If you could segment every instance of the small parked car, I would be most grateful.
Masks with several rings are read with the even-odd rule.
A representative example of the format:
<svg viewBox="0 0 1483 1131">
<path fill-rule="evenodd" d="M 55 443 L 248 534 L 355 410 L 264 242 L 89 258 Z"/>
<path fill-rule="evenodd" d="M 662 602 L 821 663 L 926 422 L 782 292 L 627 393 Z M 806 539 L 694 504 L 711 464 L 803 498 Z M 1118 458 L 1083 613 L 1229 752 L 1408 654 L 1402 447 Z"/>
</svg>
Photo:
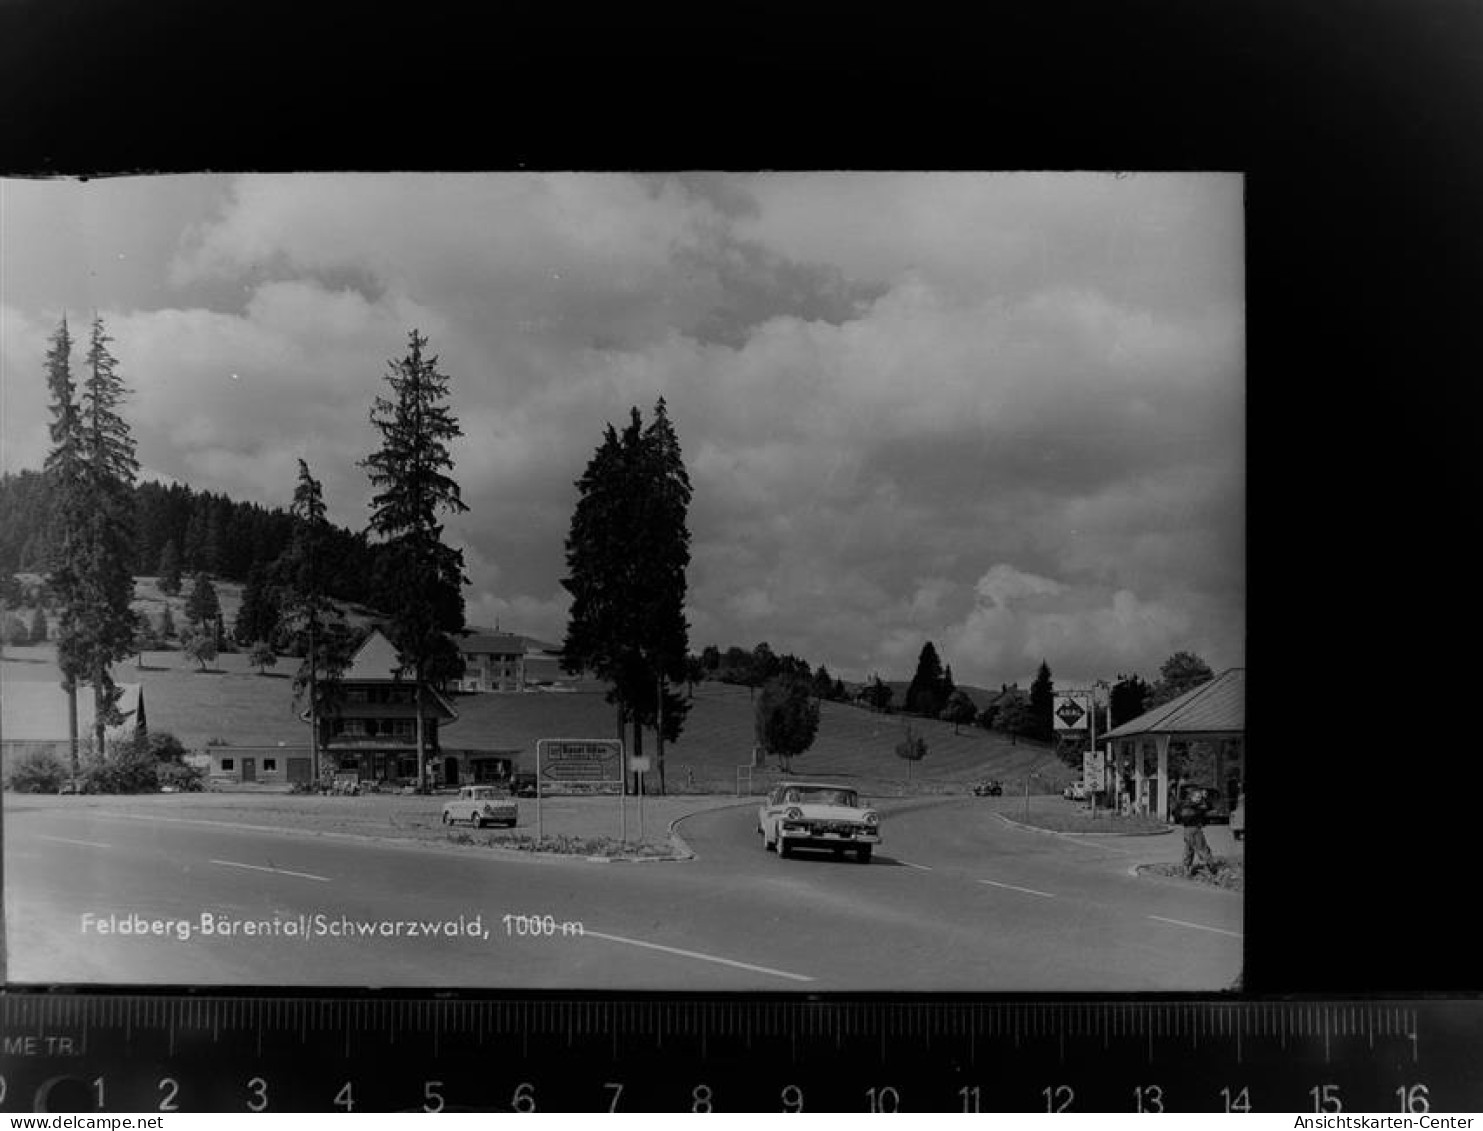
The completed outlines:
<svg viewBox="0 0 1483 1131">
<path fill-rule="evenodd" d="M 1062 791 L 1063 798 L 1072 801 L 1079 801 L 1086 800 L 1088 793 L 1085 783 L 1081 780 L 1075 780 L 1068 784 Z"/>
<path fill-rule="evenodd" d="M 997 779 L 987 779 L 978 782 L 971 788 L 974 796 L 982 797 L 989 796 L 1001 796 L 1003 792 L 1002 783 Z"/>
<path fill-rule="evenodd" d="M 519 797 L 536 797 L 538 793 L 537 775 L 533 772 L 520 771 L 515 773 L 510 780 L 509 791 L 512 795 Z"/>
<path fill-rule="evenodd" d="M 765 850 L 774 849 L 780 857 L 786 857 L 796 848 L 825 848 L 831 850 L 838 856 L 852 850 L 861 863 L 869 863 L 874 845 L 881 843 L 880 816 L 875 810 L 862 804 L 857 791 L 853 787 L 811 782 L 788 781 L 778 784 L 758 809 L 757 830 L 762 837 Z"/>
<path fill-rule="evenodd" d="M 447 825 L 457 821 L 467 821 L 477 828 L 489 823 L 501 822 L 512 828 L 517 824 L 518 802 L 501 789 L 491 785 L 468 785 L 460 788 L 457 796 L 445 802 L 442 809 L 442 824 Z"/>
</svg>

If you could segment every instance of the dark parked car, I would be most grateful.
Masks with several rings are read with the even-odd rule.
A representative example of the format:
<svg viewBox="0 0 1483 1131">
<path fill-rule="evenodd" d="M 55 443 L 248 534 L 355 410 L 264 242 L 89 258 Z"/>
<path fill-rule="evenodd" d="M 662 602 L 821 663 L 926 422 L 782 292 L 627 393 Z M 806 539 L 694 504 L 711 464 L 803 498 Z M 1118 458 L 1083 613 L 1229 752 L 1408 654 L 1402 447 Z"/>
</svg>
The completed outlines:
<svg viewBox="0 0 1483 1131">
<path fill-rule="evenodd" d="M 510 786 L 510 793 L 518 797 L 537 797 L 537 775 L 532 772 L 516 772 L 511 779 Z"/>
<path fill-rule="evenodd" d="M 1003 792 L 1002 783 L 996 779 L 988 779 L 976 783 L 972 788 L 973 796 L 1000 796 Z"/>
</svg>

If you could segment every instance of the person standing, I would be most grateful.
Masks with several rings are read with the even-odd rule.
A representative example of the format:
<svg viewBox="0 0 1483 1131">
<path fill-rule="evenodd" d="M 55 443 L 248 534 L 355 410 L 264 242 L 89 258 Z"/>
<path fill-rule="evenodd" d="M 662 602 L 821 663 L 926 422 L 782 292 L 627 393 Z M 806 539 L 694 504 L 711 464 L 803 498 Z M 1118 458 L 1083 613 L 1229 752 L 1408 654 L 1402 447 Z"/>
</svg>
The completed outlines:
<svg viewBox="0 0 1483 1131">
<path fill-rule="evenodd" d="M 1217 875 L 1218 867 L 1203 830 L 1208 818 L 1209 804 L 1205 790 L 1191 789 L 1182 796 L 1175 810 L 1175 821 L 1183 827 L 1184 843 L 1183 867 L 1186 877 L 1193 877 L 1197 860 L 1204 864 L 1211 876 Z"/>
</svg>

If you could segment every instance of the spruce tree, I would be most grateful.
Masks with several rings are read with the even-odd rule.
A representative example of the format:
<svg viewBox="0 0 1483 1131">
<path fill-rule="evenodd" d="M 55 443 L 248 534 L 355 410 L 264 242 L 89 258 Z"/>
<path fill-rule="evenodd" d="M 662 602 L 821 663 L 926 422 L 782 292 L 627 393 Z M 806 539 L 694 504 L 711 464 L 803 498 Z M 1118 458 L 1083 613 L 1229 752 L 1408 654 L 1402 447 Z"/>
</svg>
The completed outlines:
<svg viewBox="0 0 1483 1131">
<path fill-rule="evenodd" d="M 449 377 L 437 369 L 437 356 L 423 356 L 428 340 L 415 329 L 410 332 L 407 355 L 390 363 L 387 378 L 392 395 L 375 399 L 369 419 L 381 436 L 381 448 L 362 461 L 374 490 L 368 531 L 383 541 L 384 556 L 376 577 L 377 603 L 391 611 L 389 635 L 398 652 L 403 672 L 415 680 L 416 736 L 419 789 L 427 789 L 425 698 L 428 685 L 445 683 L 462 671 L 462 661 L 452 636 L 465 628 L 463 586 L 467 582 L 462 551 L 444 543 L 441 515 L 466 511 L 457 482 L 450 475 L 454 463 L 448 445 L 463 433 L 448 405 Z"/>
<path fill-rule="evenodd" d="M 221 612 L 218 594 L 208 575 L 204 572 L 198 572 L 195 576 L 192 589 L 186 601 L 185 610 L 188 621 L 193 625 L 214 633 Z"/>
<path fill-rule="evenodd" d="M 675 433 L 662 399 L 647 429 L 636 406 L 621 435 L 610 424 L 577 486 L 579 494 L 566 543 L 568 575 L 561 582 L 574 597 L 562 654 L 568 672 L 591 670 L 611 683 L 608 700 L 617 707 L 620 737 L 628 721 L 633 722 L 632 754 L 642 754 L 643 727 L 655 726 L 659 739 L 660 790 L 664 788 L 663 742 L 677 739 L 690 704 L 666 687 L 683 681 L 689 642 L 683 607 L 689 558 L 688 508 L 692 491 Z"/>
<path fill-rule="evenodd" d="M 58 611 L 57 638 L 57 659 L 68 704 L 70 775 L 75 780 L 79 771 L 76 695 L 78 683 L 86 676 L 86 660 L 79 637 L 77 617 L 81 601 L 87 495 L 82 450 L 82 425 L 75 381 L 71 372 L 72 341 L 65 316 L 50 339 L 51 346 L 46 355 L 46 376 L 51 399 L 50 448 L 44 466 L 52 500 L 45 539 L 46 585 Z"/>
<path fill-rule="evenodd" d="M 928 640 L 921 650 L 916 670 L 906 692 L 904 708 L 907 712 L 935 718 L 940 712 L 946 700 L 942 697 L 944 676 L 940 659 L 933 643 Z"/>
<path fill-rule="evenodd" d="M 302 657 L 293 685 L 295 694 L 305 697 L 310 721 L 312 773 L 316 782 L 322 777 L 319 716 L 334 699 L 339 678 L 351 660 L 350 634 L 326 592 L 328 568 L 326 538 L 329 529 L 321 484 L 313 477 L 307 464 L 301 458 L 291 509 L 295 522 L 292 540 L 277 567 L 283 582 L 278 635 L 286 638 L 289 649 Z"/>
<path fill-rule="evenodd" d="M 1031 685 L 1028 704 L 1033 737 L 1047 741 L 1052 737 L 1053 729 L 1054 684 L 1048 664 L 1043 660 Z"/>
<path fill-rule="evenodd" d="M 169 539 L 162 549 L 158 565 L 158 586 L 161 592 L 167 595 L 174 595 L 179 593 L 182 585 L 180 552 L 174 539 Z"/>
<path fill-rule="evenodd" d="M 94 316 L 80 406 L 80 433 L 83 476 L 88 496 L 79 603 L 74 624 L 84 669 L 93 686 L 95 750 L 103 753 L 107 727 L 123 721 L 116 705 L 121 693 L 111 676 L 112 665 L 132 654 L 135 624 L 132 608 L 133 595 L 132 492 L 138 469 L 134 440 L 120 410 L 128 392 L 116 371 L 117 362 L 107 348 L 110 341 L 100 317 Z"/>
</svg>

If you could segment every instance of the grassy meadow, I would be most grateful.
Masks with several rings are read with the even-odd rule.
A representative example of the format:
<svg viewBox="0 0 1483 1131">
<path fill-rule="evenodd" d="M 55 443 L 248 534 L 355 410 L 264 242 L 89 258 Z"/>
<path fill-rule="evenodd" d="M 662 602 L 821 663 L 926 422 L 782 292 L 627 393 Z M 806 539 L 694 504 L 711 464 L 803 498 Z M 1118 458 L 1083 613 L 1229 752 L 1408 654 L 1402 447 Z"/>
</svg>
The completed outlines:
<svg viewBox="0 0 1483 1131">
<path fill-rule="evenodd" d="M 995 777 L 1017 793 L 1032 771 L 1031 792 L 1057 792 L 1074 774 L 1045 747 L 966 725 L 957 734 L 949 723 L 876 713 L 861 707 L 825 701 L 814 747 L 793 761 L 793 774 L 853 781 L 878 793 L 959 792 L 980 778 Z M 240 746 L 305 745 L 308 737 L 291 692 L 296 660 L 286 657 L 260 675 L 243 652 L 225 652 L 203 670 L 179 651 L 155 650 L 116 666 L 116 680 L 143 684 L 149 728 L 172 732 L 188 747 L 199 749 L 214 741 Z M 536 741 L 541 738 L 612 737 L 615 731 L 615 710 L 598 690 L 558 693 L 452 695 L 459 718 L 441 732 L 446 747 L 521 751 L 522 763 L 533 768 Z M 731 792 L 737 784 L 737 768 L 752 763 L 754 699 L 747 688 L 709 682 L 696 685 L 681 741 L 666 748 L 667 781 L 670 791 Z M 5 647 L 0 680 L 57 680 L 53 646 Z M 185 624 L 185 593 L 167 598 L 152 578 L 137 578 L 135 607 L 146 611 L 156 623 L 168 603 L 177 626 Z M 893 752 L 908 724 L 928 742 L 928 757 L 909 766 Z M 233 623 L 242 589 L 231 582 L 215 582 L 227 626 Z M 776 757 L 752 772 L 754 789 L 762 790 L 780 774 Z M 351 608 L 346 615 L 357 623 L 370 619 L 365 611 Z M 651 732 L 645 736 L 645 753 L 653 753 Z"/>
</svg>

